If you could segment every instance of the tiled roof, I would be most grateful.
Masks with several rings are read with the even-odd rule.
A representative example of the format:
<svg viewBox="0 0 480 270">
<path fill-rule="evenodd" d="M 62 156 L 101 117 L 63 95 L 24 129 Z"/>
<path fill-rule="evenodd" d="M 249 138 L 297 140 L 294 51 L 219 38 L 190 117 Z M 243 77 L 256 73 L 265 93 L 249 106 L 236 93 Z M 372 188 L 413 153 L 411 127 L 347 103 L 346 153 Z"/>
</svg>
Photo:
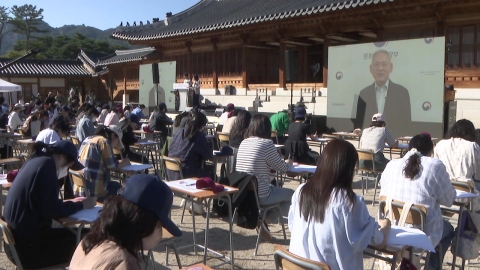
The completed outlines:
<svg viewBox="0 0 480 270">
<path fill-rule="evenodd" d="M 155 48 L 146 48 L 127 50 L 116 50 L 114 54 L 105 57 L 99 60 L 96 64 L 98 66 L 103 66 L 121 63 L 140 61 L 156 55 L 158 53 Z"/>
<path fill-rule="evenodd" d="M 128 40 L 151 40 L 192 34 L 205 32 L 270 21 L 279 20 L 344 9 L 353 8 L 374 4 L 389 2 L 393 2 L 395 0 L 286 0 L 203 0 L 190 8 L 180 13 L 168 18 L 168 26 L 163 19 L 158 22 L 136 26 L 119 26 L 111 36 L 113 38 Z"/>
<path fill-rule="evenodd" d="M 73 60 L 43 60 L 29 59 L 25 59 L 15 63 L 7 68 L 0 71 L 0 75 L 6 75 L 10 76 L 14 75 L 27 76 L 92 76 L 92 73 L 85 68 L 81 62 Z M 0 58 L 0 68 L 13 60 L 12 59 Z"/>
</svg>

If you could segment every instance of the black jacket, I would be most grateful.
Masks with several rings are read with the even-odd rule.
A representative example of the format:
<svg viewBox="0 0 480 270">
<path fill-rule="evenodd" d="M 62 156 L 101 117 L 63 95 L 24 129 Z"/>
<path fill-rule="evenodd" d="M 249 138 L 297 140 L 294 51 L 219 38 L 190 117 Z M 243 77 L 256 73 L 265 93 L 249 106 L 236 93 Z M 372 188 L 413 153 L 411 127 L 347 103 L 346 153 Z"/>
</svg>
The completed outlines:
<svg viewBox="0 0 480 270">
<path fill-rule="evenodd" d="M 252 229 L 256 228 L 259 216 L 259 210 L 255 198 L 255 191 L 249 189 L 248 185 L 250 181 L 255 176 L 242 172 L 234 172 L 227 175 L 229 181 L 229 185 L 238 188 L 239 192 L 235 193 L 232 198 L 232 203 L 233 207 L 238 207 L 237 214 L 237 225 L 243 228 Z"/>
</svg>

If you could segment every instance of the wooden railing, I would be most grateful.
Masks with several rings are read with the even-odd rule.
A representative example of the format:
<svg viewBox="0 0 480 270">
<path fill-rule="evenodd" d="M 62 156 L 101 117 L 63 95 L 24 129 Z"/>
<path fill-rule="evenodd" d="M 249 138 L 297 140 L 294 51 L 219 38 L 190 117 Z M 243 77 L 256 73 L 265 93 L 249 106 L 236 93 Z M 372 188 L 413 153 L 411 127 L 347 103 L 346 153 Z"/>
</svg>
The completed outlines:
<svg viewBox="0 0 480 270">
<path fill-rule="evenodd" d="M 447 70 L 445 76 L 445 84 L 451 84 L 455 86 L 455 88 L 480 88 L 480 70 Z"/>
</svg>

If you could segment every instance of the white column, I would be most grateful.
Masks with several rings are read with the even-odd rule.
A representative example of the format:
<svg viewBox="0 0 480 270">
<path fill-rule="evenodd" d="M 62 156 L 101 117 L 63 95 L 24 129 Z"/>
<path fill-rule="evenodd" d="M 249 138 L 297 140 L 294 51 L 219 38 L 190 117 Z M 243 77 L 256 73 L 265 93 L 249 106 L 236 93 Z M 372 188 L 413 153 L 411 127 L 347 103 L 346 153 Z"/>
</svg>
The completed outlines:
<svg viewBox="0 0 480 270">
<path fill-rule="evenodd" d="M 122 98 L 123 102 L 123 107 L 127 106 L 127 103 L 129 103 L 129 95 L 127 94 L 123 94 L 123 100 Z"/>
</svg>

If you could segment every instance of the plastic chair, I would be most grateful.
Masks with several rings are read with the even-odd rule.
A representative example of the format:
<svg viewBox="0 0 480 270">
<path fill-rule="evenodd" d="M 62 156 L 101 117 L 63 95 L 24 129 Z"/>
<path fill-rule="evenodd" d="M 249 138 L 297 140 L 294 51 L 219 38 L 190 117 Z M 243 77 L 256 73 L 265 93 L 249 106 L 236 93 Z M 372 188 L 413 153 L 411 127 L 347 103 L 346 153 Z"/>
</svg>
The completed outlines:
<svg viewBox="0 0 480 270">
<path fill-rule="evenodd" d="M 274 253 L 275 269 L 278 270 L 280 269 L 285 270 L 329 270 L 331 269 L 327 264 L 307 259 L 294 254 L 288 251 L 276 243 L 274 246 Z"/>
<path fill-rule="evenodd" d="M 87 187 L 87 181 L 82 172 L 78 171 L 69 170 L 70 181 L 78 187 L 83 188 L 84 192 L 86 197 L 90 197 L 90 193 Z"/>
<path fill-rule="evenodd" d="M 9 226 L 8 225 L 3 219 L 0 219 L 0 225 L 5 243 L 9 245 L 10 250 L 14 259 L 14 265 L 15 263 L 17 269 L 19 270 L 23 270 L 24 269 L 21 262 L 15 247 L 16 244 L 12 233 Z M 69 263 L 65 263 L 60 265 L 52 266 L 45 268 L 41 268 L 43 269 L 62 268 L 66 267 L 70 264 Z M 42 269 L 37 269 L 40 270 Z"/>
<path fill-rule="evenodd" d="M 375 180 L 374 196 L 372 202 L 372 207 L 375 203 L 375 201 L 378 184 L 379 179 L 383 170 L 377 170 L 375 167 L 374 156 L 374 152 L 371 150 L 361 149 L 357 149 L 358 157 L 359 160 L 370 161 L 372 164 L 372 168 L 360 167 L 359 162 L 357 164 L 358 170 L 361 171 L 361 175 L 362 193 L 365 194 L 365 190 L 366 190 L 368 191 L 368 187 L 369 173 L 372 173 L 376 179 Z M 364 178 L 365 180 L 365 189 L 364 188 Z"/>
</svg>

